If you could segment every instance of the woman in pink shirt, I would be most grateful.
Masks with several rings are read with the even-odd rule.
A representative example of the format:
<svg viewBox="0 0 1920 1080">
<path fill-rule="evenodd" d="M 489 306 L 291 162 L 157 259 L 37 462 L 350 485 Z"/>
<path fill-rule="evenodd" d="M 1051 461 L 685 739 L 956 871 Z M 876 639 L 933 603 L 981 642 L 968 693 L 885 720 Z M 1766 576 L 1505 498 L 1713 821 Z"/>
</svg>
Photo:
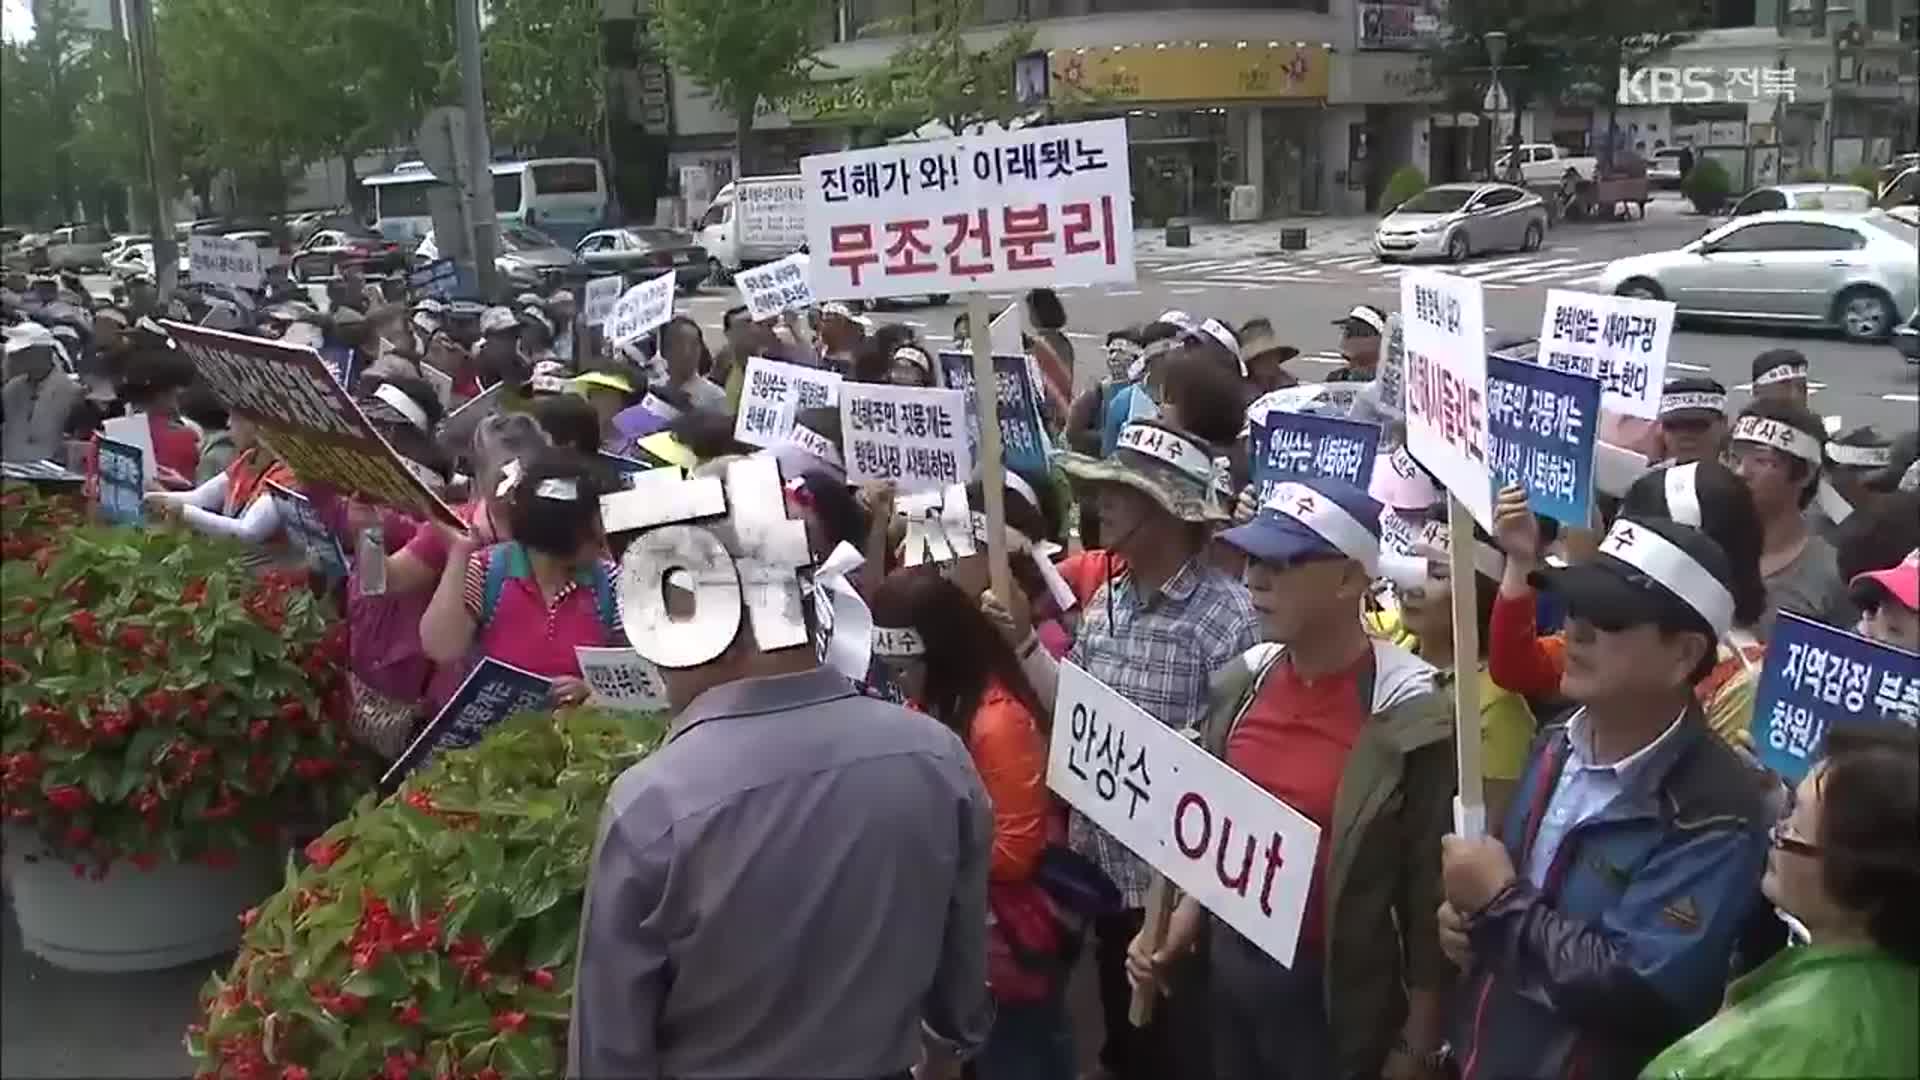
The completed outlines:
<svg viewBox="0 0 1920 1080">
<path fill-rule="evenodd" d="M 453 540 L 446 569 L 420 623 L 421 642 L 428 656 L 441 665 L 470 667 L 489 657 L 552 680 L 555 705 L 577 705 L 589 696 L 574 649 L 613 645 L 622 641 L 613 564 L 607 560 L 599 516 L 600 479 L 594 464 L 567 450 L 547 450 L 529 463 L 503 497 L 511 540 L 481 548 L 471 535 Z"/>
</svg>

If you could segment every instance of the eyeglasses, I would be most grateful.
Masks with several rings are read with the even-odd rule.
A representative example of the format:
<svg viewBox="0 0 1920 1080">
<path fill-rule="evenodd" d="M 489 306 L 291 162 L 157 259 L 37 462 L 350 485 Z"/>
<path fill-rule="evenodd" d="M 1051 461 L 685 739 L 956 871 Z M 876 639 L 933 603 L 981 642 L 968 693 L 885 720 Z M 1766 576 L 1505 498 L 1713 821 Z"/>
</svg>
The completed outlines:
<svg viewBox="0 0 1920 1080">
<path fill-rule="evenodd" d="M 1786 821 L 1782 820 L 1771 827 L 1768 835 L 1773 848 L 1789 853 L 1811 858 L 1821 857 L 1822 849 L 1817 845 L 1806 841 L 1796 836 L 1790 831 Z"/>
</svg>

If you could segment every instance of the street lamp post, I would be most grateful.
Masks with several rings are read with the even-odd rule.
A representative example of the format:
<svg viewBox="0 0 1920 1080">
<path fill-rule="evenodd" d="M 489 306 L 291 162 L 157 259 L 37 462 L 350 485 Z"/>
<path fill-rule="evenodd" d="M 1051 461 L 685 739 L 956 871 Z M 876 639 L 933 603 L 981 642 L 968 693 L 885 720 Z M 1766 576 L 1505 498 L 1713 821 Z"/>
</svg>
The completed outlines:
<svg viewBox="0 0 1920 1080">
<path fill-rule="evenodd" d="M 1493 111 L 1493 129 L 1489 138 L 1489 178 L 1493 176 L 1493 160 L 1495 156 L 1495 144 L 1500 135 L 1500 122 L 1501 110 L 1497 107 L 1507 99 L 1501 79 L 1502 65 L 1507 51 L 1508 35 L 1501 31 L 1491 31 L 1484 35 L 1484 44 L 1490 62 L 1491 74 L 1491 95 L 1496 107 Z M 1509 174 L 1517 165 L 1517 140 L 1511 136 L 1517 136 L 1517 131 L 1510 134 L 1507 168 Z M 1516 128 L 1518 118 L 1516 110 L 1515 123 Z"/>
</svg>

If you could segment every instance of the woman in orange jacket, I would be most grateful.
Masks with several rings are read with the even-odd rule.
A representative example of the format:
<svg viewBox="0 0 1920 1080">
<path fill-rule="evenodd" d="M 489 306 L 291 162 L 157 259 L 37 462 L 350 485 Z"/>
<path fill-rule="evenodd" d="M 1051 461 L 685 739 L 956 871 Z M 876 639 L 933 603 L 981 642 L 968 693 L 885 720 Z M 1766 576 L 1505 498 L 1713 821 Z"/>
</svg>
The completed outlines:
<svg viewBox="0 0 1920 1080">
<path fill-rule="evenodd" d="M 929 566 L 899 569 L 885 577 L 872 596 L 875 658 L 886 664 L 910 703 L 953 729 L 966 744 L 994 809 L 994 832 L 989 877 L 990 928 L 989 979 L 999 1009 L 991 1037 L 974 1064 L 976 1080 L 1071 1080 L 1074 1060 L 1064 997 L 1066 944 L 1034 877 L 1049 839 L 1053 802 L 1046 786 L 1047 746 L 1040 721 L 1047 713 L 1010 647 L 964 591 Z"/>
</svg>

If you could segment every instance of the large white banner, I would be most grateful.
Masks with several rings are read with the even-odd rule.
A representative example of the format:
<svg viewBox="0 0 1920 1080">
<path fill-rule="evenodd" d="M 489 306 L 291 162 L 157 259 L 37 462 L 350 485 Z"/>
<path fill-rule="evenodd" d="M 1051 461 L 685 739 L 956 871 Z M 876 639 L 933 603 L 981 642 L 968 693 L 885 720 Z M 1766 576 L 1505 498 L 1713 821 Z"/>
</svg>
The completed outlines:
<svg viewBox="0 0 1920 1080">
<path fill-rule="evenodd" d="M 806 157 L 801 162 L 807 197 L 806 222 L 814 294 L 822 299 L 882 297 L 1134 280 L 1132 219 L 1126 121 L 1113 119 L 985 134 Z"/>
<path fill-rule="evenodd" d="M 1601 384 L 1603 408 L 1650 421 L 1658 418 L 1676 305 L 1667 301 L 1554 289 L 1548 291 L 1539 337 L 1537 363 L 1548 368 L 1593 377 Z"/>
<path fill-rule="evenodd" d="M 1321 830 L 1307 818 L 1071 663 L 1061 663 L 1048 768 L 1048 785 L 1095 823 L 1277 961 L 1292 966 Z"/>
<path fill-rule="evenodd" d="M 1486 378 L 1487 366 L 1482 285 L 1477 280 L 1421 269 L 1411 269 L 1401 276 L 1401 318 L 1404 329 L 1406 442 L 1409 452 L 1470 510 L 1476 522 L 1492 533 L 1492 494 L 1487 452 Z"/>
<path fill-rule="evenodd" d="M 257 289 L 264 286 L 263 250 L 250 240 L 196 234 L 189 237 L 189 272 L 194 281 L 246 289 Z"/>
</svg>

